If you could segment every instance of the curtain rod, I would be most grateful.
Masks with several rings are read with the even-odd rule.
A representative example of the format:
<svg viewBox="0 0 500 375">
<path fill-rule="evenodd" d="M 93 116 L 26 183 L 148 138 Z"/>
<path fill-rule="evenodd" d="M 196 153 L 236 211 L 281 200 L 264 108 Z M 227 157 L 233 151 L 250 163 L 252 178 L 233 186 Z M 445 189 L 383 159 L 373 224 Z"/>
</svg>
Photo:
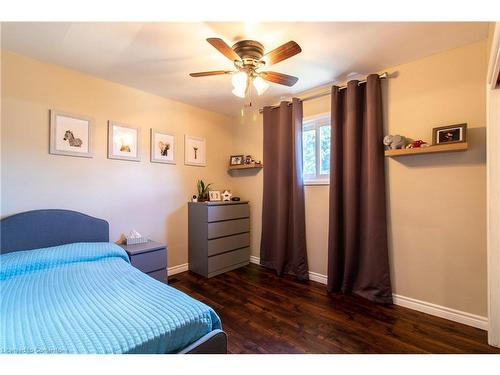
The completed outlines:
<svg viewBox="0 0 500 375">
<path fill-rule="evenodd" d="M 301 99 L 302 102 L 311 100 L 319 98 L 326 96 L 331 95 L 331 90 L 327 91 L 326 91 L 310 96 Z M 385 72 L 378 75 L 380 79 L 385 79 L 389 78 L 389 73 Z M 361 84 L 366 83 L 367 79 L 362 80 L 358 81 L 358 85 Z M 347 84 L 344 85 L 339 87 L 339 91 L 340 90 L 347 88 Z M 260 110 L 259 108 L 259 113 L 263 114 L 263 108 L 261 108 Z M 278 105 L 276 106 L 271 106 L 271 108 L 276 108 L 280 106 Z"/>
</svg>

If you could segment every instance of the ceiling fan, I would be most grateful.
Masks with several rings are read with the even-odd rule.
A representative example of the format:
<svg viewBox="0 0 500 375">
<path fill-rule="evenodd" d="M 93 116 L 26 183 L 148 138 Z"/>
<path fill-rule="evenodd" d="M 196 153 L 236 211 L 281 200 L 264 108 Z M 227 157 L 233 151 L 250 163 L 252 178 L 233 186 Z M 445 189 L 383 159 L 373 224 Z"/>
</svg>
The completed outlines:
<svg viewBox="0 0 500 375">
<path fill-rule="evenodd" d="M 270 85 L 265 81 L 276 83 L 287 86 L 292 86 L 298 81 L 297 77 L 271 71 L 260 71 L 266 65 L 272 65 L 296 55 L 302 51 L 299 45 L 295 41 L 290 41 L 271 51 L 264 55 L 264 46 L 259 42 L 252 40 L 242 40 L 229 47 L 221 38 L 208 38 L 207 41 L 220 52 L 234 63 L 236 70 L 232 71 L 224 70 L 190 73 L 190 77 L 200 77 L 217 75 L 232 74 L 233 94 L 244 99 L 248 92 L 252 82 L 259 95 L 263 94 Z"/>
</svg>

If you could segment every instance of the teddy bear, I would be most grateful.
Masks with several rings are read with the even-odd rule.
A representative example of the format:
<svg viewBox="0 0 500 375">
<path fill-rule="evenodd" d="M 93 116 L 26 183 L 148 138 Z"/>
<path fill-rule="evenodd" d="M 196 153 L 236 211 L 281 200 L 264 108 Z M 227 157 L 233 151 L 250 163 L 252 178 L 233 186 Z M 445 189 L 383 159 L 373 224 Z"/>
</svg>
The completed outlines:
<svg viewBox="0 0 500 375">
<path fill-rule="evenodd" d="M 388 135 L 384 137 L 383 142 L 386 147 L 392 149 L 400 149 L 404 148 L 407 142 L 406 138 L 404 136 L 398 135 Z"/>
</svg>

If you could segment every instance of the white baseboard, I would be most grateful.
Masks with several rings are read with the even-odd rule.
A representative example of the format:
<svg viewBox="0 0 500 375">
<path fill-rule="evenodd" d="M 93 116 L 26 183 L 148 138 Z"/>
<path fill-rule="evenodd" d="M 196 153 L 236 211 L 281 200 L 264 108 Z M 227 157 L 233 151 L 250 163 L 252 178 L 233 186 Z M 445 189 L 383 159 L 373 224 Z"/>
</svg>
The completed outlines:
<svg viewBox="0 0 500 375">
<path fill-rule="evenodd" d="M 188 263 L 184 263 L 186 264 L 183 264 L 167 268 L 167 275 L 170 276 L 183 272 L 187 271 L 189 267 L 188 268 L 189 264 Z"/>
<path fill-rule="evenodd" d="M 309 271 L 309 278 L 312 282 L 313 281 L 323 284 L 327 285 L 327 276 L 314 272 Z M 255 256 L 250 256 L 250 263 L 252 263 L 260 265 L 260 258 Z"/>
<path fill-rule="evenodd" d="M 327 277 L 328 276 L 317 273 L 309 271 L 309 278 L 312 282 L 313 281 L 326 285 L 327 283 Z"/>
<path fill-rule="evenodd" d="M 485 317 L 476 315 L 442 306 L 411 298 L 399 295 L 393 294 L 393 300 L 394 304 L 400 306 L 446 319 L 474 327 L 484 330 L 488 330 L 488 319 Z M 313 272 L 309 272 L 309 280 L 327 285 L 327 277 L 328 276 Z M 260 264 L 260 257 L 250 256 L 250 263 Z"/>
<path fill-rule="evenodd" d="M 453 321 L 474 327 L 484 330 L 488 330 L 488 318 L 481 316 L 472 314 L 458 310 L 407 297 L 399 295 L 393 294 L 393 298 L 394 304 L 411 309 L 432 315 Z"/>
<path fill-rule="evenodd" d="M 255 256 L 250 256 L 250 263 L 252 263 L 260 265 L 260 258 Z"/>
</svg>

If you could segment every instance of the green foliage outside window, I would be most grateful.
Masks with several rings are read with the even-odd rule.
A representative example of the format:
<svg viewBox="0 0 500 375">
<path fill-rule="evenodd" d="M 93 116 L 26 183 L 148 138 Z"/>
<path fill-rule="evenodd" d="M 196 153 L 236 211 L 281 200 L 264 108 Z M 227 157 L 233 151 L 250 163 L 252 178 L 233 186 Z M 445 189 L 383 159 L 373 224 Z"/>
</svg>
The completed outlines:
<svg viewBox="0 0 500 375">
<path fill-rule="evenodd" d="M 303 174 L 306 179 L 310 181 L 327 179 L 330 172 L 330 154 L 331 132 L 331 126 L 327 124 L 326 118 L 325 121 L 317 124 L 305 122 L 305 129 L 302 133 L 303 141 Z"/>
<path fill-rule="evenodd" d="M 331 132 L 331 128 L 328 124 L 328 126 L 321 126 L 320 129 L 320 171 L 319 173 L 323 175 L 330 173 L 330 154 Z"/>
<path fill-rule="evenodd" d="M 316 133 L 314 129 L 312 130 L 308 130 L 303 132 L 303 175 L 316 175 L 316 149 L 315 151 L 316 143 Z"/>
</svg>

